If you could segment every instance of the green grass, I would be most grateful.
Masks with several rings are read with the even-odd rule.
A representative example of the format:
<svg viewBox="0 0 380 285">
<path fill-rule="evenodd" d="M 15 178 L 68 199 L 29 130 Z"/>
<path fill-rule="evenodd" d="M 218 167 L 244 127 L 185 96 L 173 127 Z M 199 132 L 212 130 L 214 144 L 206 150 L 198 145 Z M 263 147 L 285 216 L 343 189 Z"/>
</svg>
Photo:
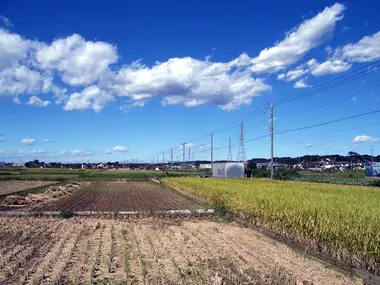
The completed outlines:
<svg viewBox="0 0 380 285">
<path fill-rule="evenodd" d="M 362 267 L 379 274 L 380 256 L 380 189 L 376 188 L 283 181 L 272 181 L 264 179 L 248 179 L 242 180 L 182 178 L 164 178 L 164 184 L 179 187 L 183 190 L 209 201 L 229 208 L 237 215 L 247 220 L 305 245 L 329 254 L 340 260 Z"/>
<path fill-rule="evenodd" d="M 154 177 L 157 178 L 167 177 L 194 176 L 200 175 L 202 172 L 194 170 L 179 170 L 157 171 L 128 171 L 121 169 L 117 170 L 99 169 L 51 169 L 30 168 L 26 169 L 0 169 L 0 180 L 41 180 L 60 181 L 78 179 L 87 179 L 91 180 L 96 179 L 146 179 Z"/>
</svg>

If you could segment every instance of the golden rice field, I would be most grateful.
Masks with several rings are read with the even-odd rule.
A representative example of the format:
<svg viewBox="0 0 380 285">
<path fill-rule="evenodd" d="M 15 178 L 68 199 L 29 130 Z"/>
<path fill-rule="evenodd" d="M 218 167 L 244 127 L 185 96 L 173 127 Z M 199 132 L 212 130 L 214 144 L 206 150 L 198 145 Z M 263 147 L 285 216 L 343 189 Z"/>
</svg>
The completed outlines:
<svg viewBox="0 0 380 285">
<path fill-rule="evenodd" d="M 380 276 L 380 189 L 376 188 L 283 181 L 273 181 L 262 179 L 231 180 L 227 179 L 167 178 L 163 181 L 168 185 L 197 196 L 207 201 L 227 206 L 237 215 L 251 222 L 303 244 L 320 251 L 358 267 L 364 268 Z"/>
</svg>

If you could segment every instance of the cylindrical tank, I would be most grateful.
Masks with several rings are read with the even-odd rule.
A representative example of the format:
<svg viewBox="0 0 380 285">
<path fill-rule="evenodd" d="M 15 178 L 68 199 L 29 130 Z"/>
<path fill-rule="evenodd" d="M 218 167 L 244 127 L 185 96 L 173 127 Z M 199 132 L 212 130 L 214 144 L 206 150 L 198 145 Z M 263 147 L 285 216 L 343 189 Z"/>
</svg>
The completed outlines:
<svg viewBox="0 0 380 285">
<path fill-rule="evenodd" d="M 245 171 L 243 162 L 226 162 L 224 163 L 213 163 L 212 166 L 212 175 L 213 177 L 222 178 L 244 178 Z"/>
</svg>

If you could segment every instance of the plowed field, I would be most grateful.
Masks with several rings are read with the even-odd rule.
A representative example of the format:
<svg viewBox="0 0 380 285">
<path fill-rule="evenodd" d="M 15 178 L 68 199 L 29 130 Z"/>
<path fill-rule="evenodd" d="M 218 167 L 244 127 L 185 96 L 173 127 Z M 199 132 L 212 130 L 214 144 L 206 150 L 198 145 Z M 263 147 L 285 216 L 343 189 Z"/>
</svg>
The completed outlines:
<svg viewBox="0 0 380 285">
<path fill-rule="evenodd" d="M 154 211 L 177 210 L 182 210 L 186 209 L 193 210 L 203 208 L 199 203 L 177 192 L 154 183 L 148 182 L 124 181 L 97 181 L 83 187 L 72 195 L 55 202 L 54 203 L 33 209 L 39 211 Z"/>
<path fill-rule="evenodd" d="M 183 221 L 150 219 L 140 220 L 109 220 L 90 218 L 74 218 L 69 220 L 46 218 L 0 218 L 0 276 L 1 284 L 324 284 L 360 284 L 360 282 L 343 275 L 315 261 L 306 258 L 288 248 L 256 232 L 225 223 L 202 220 Z"/>
</svg>

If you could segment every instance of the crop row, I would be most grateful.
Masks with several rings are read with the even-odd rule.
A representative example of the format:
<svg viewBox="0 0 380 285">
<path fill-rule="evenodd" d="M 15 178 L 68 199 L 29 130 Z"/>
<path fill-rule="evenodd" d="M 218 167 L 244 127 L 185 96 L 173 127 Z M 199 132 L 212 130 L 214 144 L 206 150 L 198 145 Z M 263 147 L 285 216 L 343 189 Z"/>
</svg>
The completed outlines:
<svg viewBox="0 0 380 285">
<path fill-rule="evenodd" d="M 92 181 L 89 186 L 84 187 L 70 196 L 59 200 L 52 204 L 33 209 L 37 211 L 148 211 L 186 209 L 192 210 L 202 208 L 200 204 L 181 195 L 177 192 L 154 183 L 147 182 L 115 181 Z"/>
</svg>

